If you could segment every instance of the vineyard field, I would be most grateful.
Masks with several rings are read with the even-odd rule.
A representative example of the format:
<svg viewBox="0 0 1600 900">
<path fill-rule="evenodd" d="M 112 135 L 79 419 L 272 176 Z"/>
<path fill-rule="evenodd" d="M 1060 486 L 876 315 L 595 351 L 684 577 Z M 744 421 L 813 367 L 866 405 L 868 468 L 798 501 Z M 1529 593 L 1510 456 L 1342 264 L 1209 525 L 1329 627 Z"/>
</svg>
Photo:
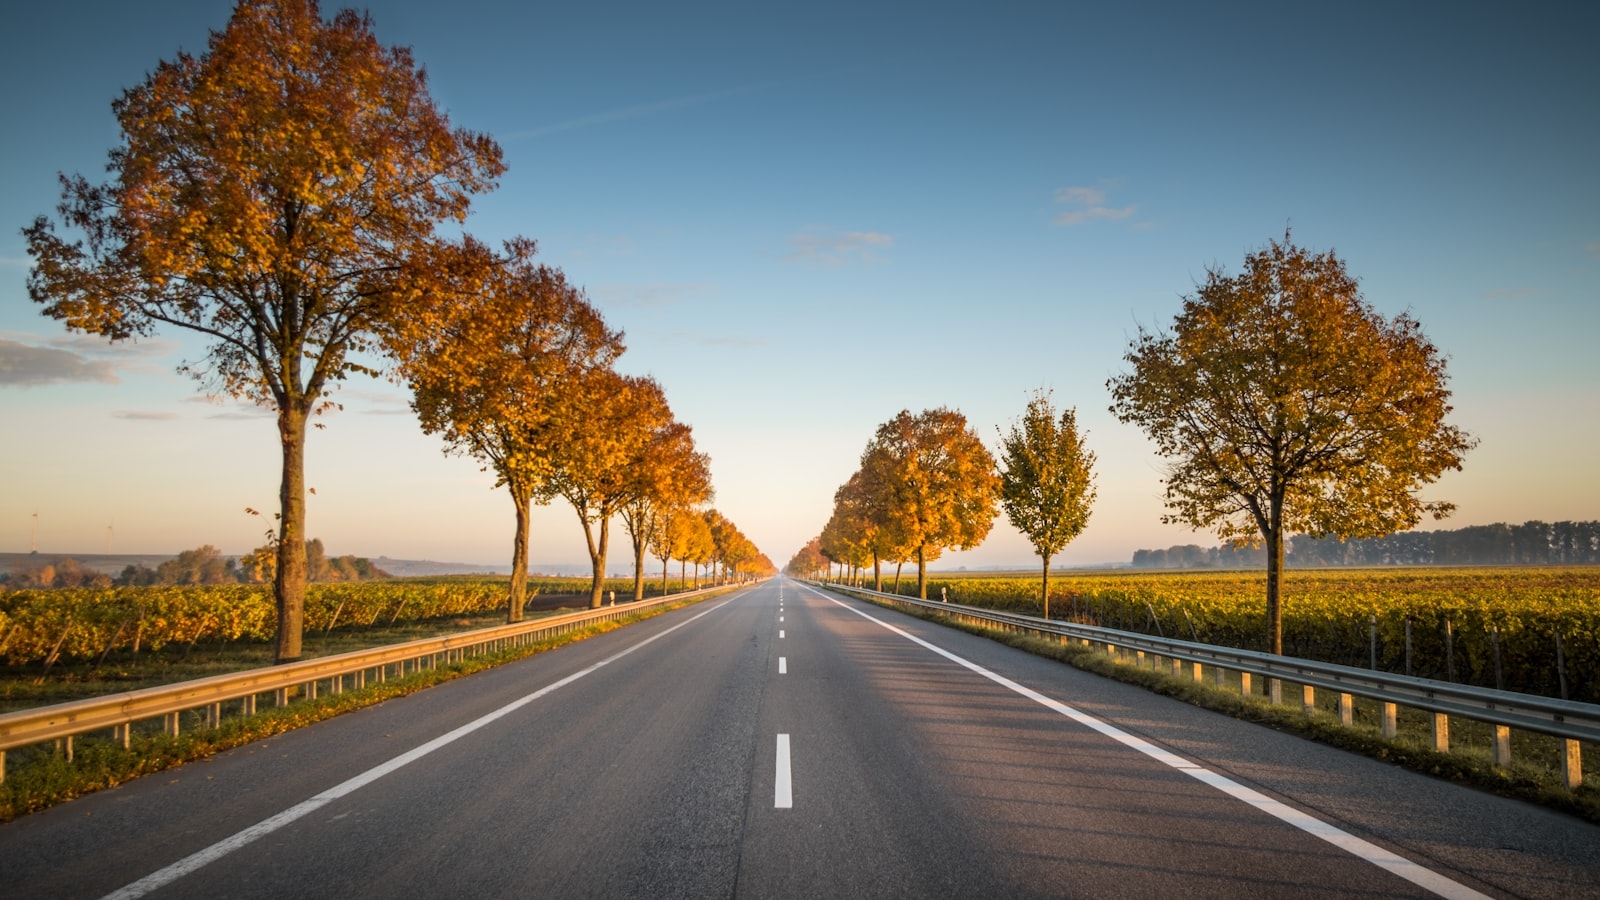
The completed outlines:
<svg viewBox="0 0 1600 900">
<path fill-rule="evenodd" d="M 1600 567 L 1431 568 L 1292 570 L 1286 578 L 1283 597 L 1284 654 L 1359 667 L 1402 673 L 1593 703 L 1600 702 Z M 1265 642 L 1265 572 L 1101 572 L 1051 573 L 1050 618 L 1248 649 L 1263 649 Z M 1039 575 L 930 573 L 928 597 L 938 599 L 943 589 L 951 602 L 1040 616 Z M 916 584 L 901 581 L 900 593 L 913 595 Z"/>
<path fill-rule="evenodd" d="M 276 633 L 276 612 L 270 585 L 206 585 L 24 590 L 0 593 L 0 658 L 11 667 L 98 658 L 117 651 L 158 651 L 169 646 L 273 641 Z M 508 578 L 448 577 L 308 585 L 305 604 L 305 634 L 506 612 L 508 599 Z M 530 578 L 528 585 L 531 607 L 587 607 L 588 578 Z M 633 598 L 633 579 L 609 579 L 604 586 L 623 603 Z M 660 595 L 661 580 L 646 581 L 646 596 Z M 675 578 L 667 583 L 673 593 L 685 589 Z"/>
</svg>

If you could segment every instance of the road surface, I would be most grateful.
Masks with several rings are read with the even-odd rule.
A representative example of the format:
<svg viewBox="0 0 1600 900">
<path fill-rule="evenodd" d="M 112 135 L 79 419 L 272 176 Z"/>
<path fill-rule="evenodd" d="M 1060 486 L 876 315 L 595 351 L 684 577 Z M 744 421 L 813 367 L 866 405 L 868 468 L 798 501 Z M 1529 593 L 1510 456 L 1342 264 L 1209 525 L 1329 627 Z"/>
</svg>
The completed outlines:
<svg viewBox="0 0 1600 900">
<path fill-rule="evenodd" d="M 0 894 L 10 897 L 1031 897 L 1600 897 L 1600 829 L 1552 812 L 1446 783 L 1202 710 L 904 615 L 779 579 L 0 825 Z"/>
</svg>

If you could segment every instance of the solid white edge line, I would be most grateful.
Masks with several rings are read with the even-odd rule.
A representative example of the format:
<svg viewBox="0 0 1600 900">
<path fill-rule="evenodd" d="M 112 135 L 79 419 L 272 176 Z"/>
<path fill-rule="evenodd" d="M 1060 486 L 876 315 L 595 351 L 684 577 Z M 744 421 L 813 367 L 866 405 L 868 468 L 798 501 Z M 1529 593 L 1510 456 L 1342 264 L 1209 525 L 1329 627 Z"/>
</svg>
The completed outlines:
<svg viewBox="0 0 1600 900">
<path fill-rule="evenodd" d="M 790 736 L 786 733 L 779 733 L 776 739 L 776 755 L 774 797 L 774 809 L 792 809 L 792 793 Z"/>
<path fill-rule="evenodd" d="M 623 650 L 448 732 L 353 777 L 296 805 L 169 865 L 105 896 L 104 900 L 134 900 L 162 887 L 286 825 L 491 723 L 550 693 L 585 676 L 731 603 L 731 598 L 686 620 Z"/>
<path fill-rule="evenodd" d="M 1345 831 L 1152 744 L 1147 741 L 988 670 L 837 599 L 810 589 L 825 599 L 1056 712 L 1184 773 L 1197 780 L 1442 897 L 1465 900 L 1487 896 L 1424 866 Z"/>
<path fill-rule="evenodd" d="M 786 657 L 779 657 L 779 661 L 778 670 L 779 674 L 787 674 L 786 661 Z"/>
</svg>

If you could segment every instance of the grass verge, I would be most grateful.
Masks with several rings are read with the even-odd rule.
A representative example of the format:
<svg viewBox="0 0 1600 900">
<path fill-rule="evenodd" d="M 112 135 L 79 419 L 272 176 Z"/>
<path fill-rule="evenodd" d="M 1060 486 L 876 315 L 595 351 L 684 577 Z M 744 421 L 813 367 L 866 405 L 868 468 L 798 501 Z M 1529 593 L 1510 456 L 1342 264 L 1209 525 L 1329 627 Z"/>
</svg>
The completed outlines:
<svg viewBox="0 0 1600 900">
<path fill-rule="evenodd" d="M 1495 767 L 1488 751 L 1487 726 L 1457 716 L 1451 719 L 1453 747 L 1448 753 L 1433 749 L 1425 717 L 1401 715 L 1396 739 L 1384 738 L 1376 723 L 1375 703 L 1364 716 L 1358 703 L 1356 724 L 1345 727 L 1336 714 L 1321 708 L 1309 715 L 1296 704 L 1274 705 L 1259 695 L 1244 696 L 1237 688 L 1236 672 L 1233 690 L 1122 662 L 1085 646 L 952 621 L 939 613 L 907 608 L 869 598 L 870 602 L 935 623 L 983 637 L 1102 676 L 1124 682 L 1210 710 L 1391 763 L 1417 772 L 1551 808 L 1600 825 L 1600 789 L 1592 772 L 1600 760 L 1599 748 L 1584 744 L 1591 771 L 1577 790 L 1569 789 L 1555 768 L 1538 765 L 1534 760 L 1541 757 L 1556 758 L 1557 739 L 1514 732 L 1518 741 L 1510 768 Z"/>
<path fill-rule="evenodd" d="M 552 636 L 536 643 L 471 657 L 338 694 L 296 700 L 287 706 L 262 710 L 253 715 L 224 718 L 217 727 L 188 729 L 175 737 L 159 731 L 134 735 L 128 749 L 104 736 L 84 736 L 75 741 L 72 761 L 60 749 L 45 745 L 9 751 L 5 780 L 0 783 L 0 823 L 94 792 L 352 711 L 610 631 L 709 598 L 702 596 L 644 611 L 617 622 L 601 622 L 578 631 Z"/>
</svg>

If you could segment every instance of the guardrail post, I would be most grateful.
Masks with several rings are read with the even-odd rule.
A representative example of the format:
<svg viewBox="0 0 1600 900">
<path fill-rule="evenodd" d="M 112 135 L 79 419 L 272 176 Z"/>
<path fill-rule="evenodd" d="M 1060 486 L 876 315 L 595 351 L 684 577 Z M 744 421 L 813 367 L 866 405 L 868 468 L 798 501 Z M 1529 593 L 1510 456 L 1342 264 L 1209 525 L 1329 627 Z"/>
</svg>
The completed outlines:
<svg viewBox="0 0 1600 900">
<path fill-rule="evenodd" d="M 1510 740 L 1510 727 L 1506 725 L 1493 725 L 1493 757 L 1495 766 L 1504 768 L 1510 766 L 1512 754 Z"/>
<path fill-rule="evenodd" d="M 1316 710 L 1315 699 L 1315 690 L 1313 686 L 1309 685 L 1302 685 L 1302 705 L 1304 713 L 1308 715 L 1312 714 Z"/>
<path fill-rule="evenodd" d="M 175 737 L 179 735 L 180 729 L 180 713 L 174 712 L 163 716 L 163 728 L 166 734 Z"/>
<path fill-rule="evenodd" d="M 1447 713 L 1434 713 L 1432 717 L 1432 732 L 1434 749 L 1440 752 L 1449 752 L 1449 718 Z"/>
<path fill-rule="evenodd" d="M 220 725 L 221 713 L 221 703 L 214 703 L 207 706 L 205 712 L 206 727 L 211 728 L 215 728 Z"/>
<path fill-rule="evenodd" d="M 132 723 L 128 722 L 120 725 L 114 726 L 113 733 L 114 741 L 120 744 L 121 748 L 125 750 L 130 748 L 131 729 Z"/>
<path fill-rule="evenodd" d="M 1581 757 L 1581 746 L 1579 740 L 1567 739 L 1565 743 L 1564 762 L 1564 770 L 1566 782 L 1569 789 L 1575 790 L 1582 786 L 1583 780 Z M 0 752 L 0 769 L 3 769 L 3 752 Z M 3 771 L 0 771 L 0 778 L 3 778 Z"/>
<path fill-rule="evenodd" d="M 1282 705 L 1282 680 L 1274 677 L 1270 677 L 1266 680 L 1268 697 L 1272 705 Z"/>
<path fill-rule="evenodd" d="M 1353 696 L 1348 693 L 1339 693 L 1338 707 L 1341 723 L 1347 727 L 1353 725 Z"/>
<path fill-rule="evenodd" d="M 282 708 L 288 705 L 289 699 L 289 690 L 286 688 L 279 688 L 274 691 L 274 706 L 277 708 Z"/>
<path fill-rule="evenodd" d="M 64 740 L 65 759 L 69 763 L 73 762 L 74 758 L 74 736 L 69 735 Z"/>
<path fill-rule="evenodd" d="M 256 710 L 256 695 L 252 694 L 241 699 L 241 715 L 246 716 L 251 716 L 255 714 Z"/>
<path fill-rule="evenodd" d="M 1170 663 L 1171 675 L 1175 678 L 1180 678 L 1182 675 L 1182 660 L 1175 658 L 1170 658 Z"/>
<path fill-rule="evenodd" d="M 1136 653 L 1136 666 L 1141 669 L 1145 667 L 1145 659 L 1146 655 L 1143 650 L 1138 650 Z"/>
<path fill-rule="evenodd" d="M 1240 675 L 1241 683 L 1241 694 L 1247 697 L 1252 694 L 1252 673 L 1241 671 Z"/>
<path fill-rule="evenodd" d="M 1397 704 L 1392 702 L 1383 702 L 1382 707 L 1382 733 L 1385 738 L 1392 739 L 1397 736 Z"/>
<path fill-rule="evenodd" d="M 1213 664 L 1212 670 L 1214 686 L 1220 689 L 1225 687 L 1225 669 L 1218 665 Z"/>
<path fill-rule="evenodd" d="M 1192 666 L 1192 673 L 1193 679 L 1196 683 L 1203 681 L 1203 670 L 1201 662 L 1194 662 Z"/>
<path fill-rule="evenodd" d="M 0 785 L 3 785 L 5 777 L 5 771 L 6 751 L 0 749 Z"/>
</svg>

